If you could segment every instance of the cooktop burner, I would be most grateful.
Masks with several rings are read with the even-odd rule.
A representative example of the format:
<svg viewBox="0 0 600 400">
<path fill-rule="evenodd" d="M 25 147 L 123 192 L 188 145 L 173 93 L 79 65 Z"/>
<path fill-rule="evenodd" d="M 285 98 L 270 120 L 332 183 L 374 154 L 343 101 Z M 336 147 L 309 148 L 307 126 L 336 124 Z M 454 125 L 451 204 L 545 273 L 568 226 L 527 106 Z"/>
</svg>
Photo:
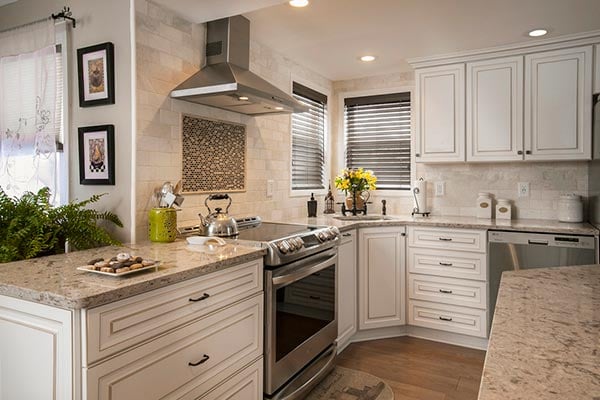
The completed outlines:
<svg viewBox="0 0 600 400">
<path fill-rule="evenodd" d="M 282 223 L 266 222 L 262 222 L 258 226 L 241 229 L 237 238 L 243 240 L 248 240 L 268 242 L 275 240 L 284 238 L 293 235 L 312 231 L 318 228 L 309 226 Z"/>
</svg>

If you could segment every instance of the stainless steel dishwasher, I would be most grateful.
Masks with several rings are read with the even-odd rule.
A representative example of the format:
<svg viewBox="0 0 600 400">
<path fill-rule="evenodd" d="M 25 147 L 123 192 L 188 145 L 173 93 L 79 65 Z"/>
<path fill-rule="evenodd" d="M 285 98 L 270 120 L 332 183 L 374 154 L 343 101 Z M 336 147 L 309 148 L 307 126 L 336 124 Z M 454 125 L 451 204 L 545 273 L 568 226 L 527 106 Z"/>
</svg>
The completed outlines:
<svg viewBox="0 0 600 400">
<path fill-rule="evenodd" d="M 597 237 L 591 236 L 568 235 L 545 233 L 510 232 L 502 231 L 489 231 L 488 241 L 489 249 L 489 298 L 490 322 L 495 307 L 501 276 L 504 271 L 510 271 L 537 268 L 594 264 L 598 263 Z"/>
</svg>

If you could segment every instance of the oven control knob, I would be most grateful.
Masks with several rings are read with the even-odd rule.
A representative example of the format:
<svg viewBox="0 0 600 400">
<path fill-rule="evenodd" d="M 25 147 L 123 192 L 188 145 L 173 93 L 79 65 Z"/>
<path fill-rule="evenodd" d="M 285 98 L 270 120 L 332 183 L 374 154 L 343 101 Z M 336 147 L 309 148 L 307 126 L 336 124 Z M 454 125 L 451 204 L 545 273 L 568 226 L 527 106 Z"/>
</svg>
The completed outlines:
<svg viewBox="0 0 600 400">
<path fill-rule="evenodd" d="M 284 240 L 277 243 L 277 245 L 278 249 L 282 252 L 281 253 L 285 254 L 290 250 L 290 246 L 288 242 Z"/>
<path fill-rule="evenodd" d="M 288 243 L 290 250 L 290 252 L 296 251 L 297 249 L 297 245 L 294 238 L 291 238 L 285 241 Z"/>
<path fill-rule="evenodd" d="M 336 230 L 331 228 L 329 228 L 329 232 L 331 236 L 332 239 L 334 239 L 338 237 L 338 234 Z"/>
<path fill-rule="evenodd" d="M 302 249 L 304 246 L 304 241 L 300 238 L 296 238 L 296 241 L 298 245 L 298 249 Z"/>
<path fill-rule="evenodd" d="M 299 238 L 295 237 L 288 240 L 293 250 L 298 250 L 302 248 L 303 246 L 303 241 Z"/>
<path fill-rule="evenodd" d="M 325 242 L 327 239 L 327 237 L 324 232 L 319 232 L 318 235 L 318 239 L 319 237 L 320 241 Z"/>
</svg>

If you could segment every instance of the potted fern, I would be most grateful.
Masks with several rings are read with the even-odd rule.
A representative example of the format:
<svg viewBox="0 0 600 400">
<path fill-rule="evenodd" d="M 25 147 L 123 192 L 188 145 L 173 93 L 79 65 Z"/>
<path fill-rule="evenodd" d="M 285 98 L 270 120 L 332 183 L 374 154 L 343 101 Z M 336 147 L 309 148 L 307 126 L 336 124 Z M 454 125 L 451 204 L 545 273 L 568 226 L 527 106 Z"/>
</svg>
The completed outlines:
<svg viewBox="0 0 600 400">
<path fill-rule="evenodd" d="M 49 188 L 44 188 L 36 193 L 27 192 L 21 198 L 10 198 L 0 187 L 0 263 L 13 261 L 54 254 L 63 253 L 67 240 L 70 247 L 76 250 L 81 250 L 106 245 L 120 245 L 98 222 L 104 221 L 122 228 L 122 223 L 117 215 L 108 211 L 101 212 L 85 207 L 96 202 L 105 194 L 95 195 L 86 200 L 56 207 L 49 203 L 50 193 Z"/>
</svg>

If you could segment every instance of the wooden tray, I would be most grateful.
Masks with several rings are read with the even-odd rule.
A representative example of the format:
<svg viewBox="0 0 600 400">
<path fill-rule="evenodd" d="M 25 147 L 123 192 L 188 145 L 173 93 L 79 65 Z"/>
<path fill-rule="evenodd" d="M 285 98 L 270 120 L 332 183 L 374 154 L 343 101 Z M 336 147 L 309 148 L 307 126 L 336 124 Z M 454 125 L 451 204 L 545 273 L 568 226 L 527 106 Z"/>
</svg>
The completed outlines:
<svg viewBox="0 0 600 400">
<path fill-rule="evenodd" d="M 107 272 L 88 269 L 84 267 L 78 267 L 75 269 L 83 271 L 97 274 L 102 275 L 114 277 L 120 277 L 132 274 L 151 269 L 157 269 L 160 264 L 160 262 L 156 262 L 155 264 L 137 269 L 124 272 L 120 273 L 113 273 Z"/>
</svg>

